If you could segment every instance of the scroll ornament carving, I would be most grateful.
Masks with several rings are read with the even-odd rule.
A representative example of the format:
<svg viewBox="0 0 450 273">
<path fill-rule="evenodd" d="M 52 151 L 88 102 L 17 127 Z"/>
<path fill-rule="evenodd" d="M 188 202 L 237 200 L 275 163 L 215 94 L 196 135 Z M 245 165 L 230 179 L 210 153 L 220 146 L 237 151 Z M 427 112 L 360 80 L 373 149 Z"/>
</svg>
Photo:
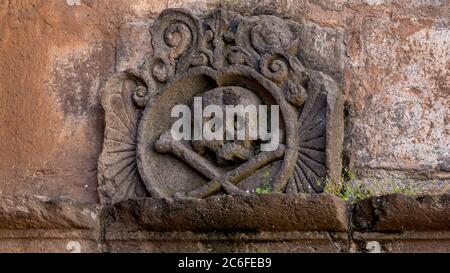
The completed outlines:
<svg viewBox="0 0 450 273">
<path fill-rule="evenodd" d="M 338 85 L 329 77 L 321 72 L 305 68 L 298 56 L 301 43 L 298 23 L 272 16 L 245 17 L 223 10 L 218 10 L 202 19 L 180 9 L 169 9 L 162 12 L 151 29 L 153 54 L 147 57 L 143 66 L 138 69 L 116 74 L 107 81 L 101 93 L 101 103 L 105 111 L 106 125 L 103 150 L 99 160 L 99 190 L 103 202 L 115 202 L 123 199 L 149 195 L 158 198 L 204 198 L 217 194 L 253 194 L 263 187 L 265 191 L 290 193 L 305 192 L 322 192 L 327 176 L 336 175 L 340 170 L 340 148 L 336 147 L 341 145 L 341 105 Z M 256 143 L 206 143 L 174 141 L 167 132 L 171 125 L 170 110 L 176 104 L 190 105 L 194 96 L 200 96 L 208 103 L 214 103 L 217 98 L 224 100 L 231 96 L 255 104 L 279 105 L 281 110 L 283 142 L 275 152 L 259 152 Z"/>
</svg>

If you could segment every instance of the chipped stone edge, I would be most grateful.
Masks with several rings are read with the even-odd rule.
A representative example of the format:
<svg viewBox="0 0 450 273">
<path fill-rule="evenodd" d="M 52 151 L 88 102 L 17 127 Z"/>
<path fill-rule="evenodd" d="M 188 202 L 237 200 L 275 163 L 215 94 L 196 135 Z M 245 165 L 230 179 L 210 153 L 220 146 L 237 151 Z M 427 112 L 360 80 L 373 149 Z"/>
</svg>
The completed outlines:
<svg viewBox="0 0 450 273">
<path fill-rule="evenodd" d="M 217 232 L 167 231 L 159 232 L 142 229 L 132 230 L 121 230 L 113 232 L 108 230 L 105 212 L 114 205 L 101 208 L 96 204 L 84 204 L 69 200 L 57 199 L 35 196 L 0 196 L 0 214 L 2 218 L 0 232 L 0 241 L 22 243 L 43 249 L 52 241 L 67 244 L 66 249 L 60 251 L 73 252 L 81 251 L 96 252 L 106 252 L 127 251 L 123 244 L 130 242 L 134 245 L 150 245 L 154 244 L 158 246 L 155 250 L 164 251 L 164 243 L 202 242 L 214 244 L 226 243 L 259 244 L 264 244 L 269 247 L 281 243 L 296 244 L 303 245 L 308 244 L 312 246 L 316 243 L 323 247 L 325 245 L 338 252 L 395 252 L 408 251 L 417 247 L 417 251 L 435 250 L 437 252 L 450 252 L 450 221 L 448 217 L 450 210 L 450 195 L 425 196 L 413 197 L 397 194 L 392 195 L 379 196 L 364 200 L 352 206 L 334 197 L 331 198 L 332 202 L 338 202 L 334 206 L 348 205 L 344 213 L 350 218 L 344 231 L 334 230 L 302 230 L 280 231 L 275 230 L 254 232 L 237 231 L 233 232 Z M 363 229 L 355 225 L 356 218 L 361 212 L 357 205 L 371 202 L 383 203 L 386 210 L 390 205 L 402 208 L 406 210 L 396 209 L 395 213 L 412 213 L 408 209 L 415 202 L 423 212 L 428 209 L 434 210 L 435 218 L 442 220 L 441 224 L 424 225 L 419 223 L 416 228 L 402 229 L 395 231 L 375 227 Z M 29 208 L 35 206 L 44 210 L 31 210 L 31 214 L 24 218 L 14 219 L 12 212 L 19 213 L 23 205 L 28 203 Z M 52 214 L 50 224 L 37 221 L 33 227 L 20 226 L 24 220 L 27 225 L 33 217 L 44 217 Z M 402 225 L 398 221 L 388 217 L 384 220 L 383 227 L 392 224 L 397 227 Z M 78 216 L 86 216 L 92 220 L 86 222 L 76 223 Z M 62 206 L 73 213 L 76 217 L 70 217 L 66 212 L 55 209 Z M 88 214 L 86 208 L 97 212 L 94 217 Z M 18 228 L 4 228 L 9 224 L 18 224 Z M 312 198 L 329 198 L 325 193 Z M 311 205 L 311 197 L 307 197 L 304 203 Z M 6 209 L 10 212 L 9 216 L 5 214 Z M 5 201 L 8 206 L 5 210 Z"/>
</svg>

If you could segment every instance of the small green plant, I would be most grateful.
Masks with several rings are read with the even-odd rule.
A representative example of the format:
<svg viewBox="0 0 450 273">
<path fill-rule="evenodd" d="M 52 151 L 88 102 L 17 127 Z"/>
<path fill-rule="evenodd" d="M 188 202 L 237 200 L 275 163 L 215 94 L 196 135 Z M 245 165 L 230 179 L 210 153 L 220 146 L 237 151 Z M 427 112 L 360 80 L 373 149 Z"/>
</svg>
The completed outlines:
<svg viewBox="0 0 450 273">
<path fill-rule="evenodd" d="M 393 180 L 381 180 L 371 177 L 369 178 L 370 184 L 370 188 L 361 183 L 356 183 L 354 174 L 346 168 L 343 168 L 342 177 L 338 179 L 333 179 L 327 178 L 324 189 L 324 192 L 336 195 L 346 201 L 354 203 L 367 198 L 378 195 L 382 195 L 394 193 L 398 193 L 410 196 L 415 196 L 420 194 L 421 190 L 411 184 L 403 185 Z"/>
<path fill-rule="evenodd" d="M 256 188 L 255 191 L 258 194 L 265 194 L 269 193 L 273 190 L 272 185 L 272 179 L 270 176 L 270 175 L 269 171 L 265 171 L 267 172 L 264 172 L 262 181 L 261 186 Z"/>
<path fill-rule="evenodd" d="M 345 167 L 343 169 L 343 178 L 347 181 L 353 181 L 355 178 L 355 174 L 349 170 Z"/>
<path fill-rule="evenodd" d="M 324 189 L 324 192 L 328 193 L 333 194 L 348 202 L 355 203 L 359 201 L 367 198 L 373 195 L 370 190 L 366 189 L 361 185 L 355 185 L 351 183 L 355 176 L 349 171 L 345 170 L 346 175 L 338 179 L 327 179 Z M 352 180 L 345 180 L 343 177 L 352 177 Z"/>
<path fill-rule="evenodd" d="M 391 181 L 391 193 L 399 193 L 410 196 L 415 196 L 420 194 L 421 193 L 419 189 L 415 187 L 411 184 L 405 185 L 399 185 L 393 181 Z"/>
</svg>

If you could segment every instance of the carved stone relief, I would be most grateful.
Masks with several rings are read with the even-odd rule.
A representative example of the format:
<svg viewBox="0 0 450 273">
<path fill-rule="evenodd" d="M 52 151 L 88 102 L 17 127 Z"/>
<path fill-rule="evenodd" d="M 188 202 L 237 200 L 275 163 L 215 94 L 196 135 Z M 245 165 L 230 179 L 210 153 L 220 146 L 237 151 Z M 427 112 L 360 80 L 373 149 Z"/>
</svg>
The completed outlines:
<svg viewBox="0 0 450 273">
<path fill-rule="evenodd" d="M 339 177 L 341 167 L 342 125 L 342 104 L 340 91 L 337 83 L 324 73 L 306 68 L 299 55 L 302 44 L 298 23 L 273 16 L 261 16 L 245 17 L 223 10 L 218 10 L 203 18 L 199 18 L 184 10 L 169 9 L 162 12 L 151 28 L 153 52 L 138 69 L 130 69 L 112 76 L 105 85 L 101 93 L 101 103 L 105 111 L 106 124 L 103 150 L 99 160 L 99 189 L 102 202 L 114 202 L 127 198 L 150 196 L 157 198 L 205 198 L 213 195 L 228 194 L 255 194 L 263 192 L 306 193 L 321 192 L 328 177 Z M 169 132 L 174 120 L 170 114 L 172 107 L 177 104 L 192 105 L 194 97 L 202 97 L 204 105 L 213 104 L 275 105 L 279 105 L 282 136 L 280 144 L 275 151 L 259 151 L 261 140 L 219 141 L 175 141 Z"/>
</svg>

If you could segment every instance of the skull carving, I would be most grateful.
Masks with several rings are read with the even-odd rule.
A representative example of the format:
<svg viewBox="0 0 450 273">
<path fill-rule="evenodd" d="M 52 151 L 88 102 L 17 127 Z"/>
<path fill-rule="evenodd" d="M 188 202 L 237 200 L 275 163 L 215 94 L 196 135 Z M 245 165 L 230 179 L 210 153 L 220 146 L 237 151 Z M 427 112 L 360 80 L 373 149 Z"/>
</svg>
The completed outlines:
<svg viewBox="0 0 450 273">
<path fill-rule="evenodd" d="M 196 152 L 202 155 L 205 155 L 211 152 L 215 154 L 216 160 L 218 165 L 222 166 L 245 161 L 253 157 L 255 153 L 255 147 L 258 140 L 250 138 L 249 133 L 251 129 L 256 130 L 258 119 L 258 115 L 249 115 L 241 116 L 235 114 L 233 122 L 234 126 L 234 133 L 233 140 L 226 140 L 226 128 L 223 128 L 223 136 L 222 140 L 193 140 L 192 144 Z M 262 103 L 260 98 L 251 91 L 245 88 L 234 86 L 228 87 L 218 87 L 203 94 L 202 99 L 204 109 L 209 105 L 216 105 L 221 107 L 224 119 L 231 118 L 226 116 L 226 106 L 240 106 L 245 107 L 253 105 L 257 109 Z M 237 139 L 236 132 L 241 129 L 245 129 L 245 139 Z M 212 117 L 203 118 L 203 123 L 212 118 Z M 225 126 L 225 119 L 222 124 Z"/>
<path fill-rule="evenodd" d="M 339 179 L 341 174 L 341 160 L 343 133 L 343 100 L 341 87 L 334 79 L 336 75 L 314 70 L 314 63 L 326 57 L 318 54 L 319 59 L 300 57 L 313 56 L 301 45 L 307 40 L 302 25 L 290 20 L 267 15 L 246 17 L 233 12 L 220 9 L 210 14 L 198 17 L 183 9 L 169 9 L 162 12 L 151 28 L 151 52 L 134 68 L 117 74 L 109 79 L 102 90 L 101 103 L 105 111 L 105 129 L 103 150 L 99 160 L 99 190 L 105 202 L 115 202 L 131 197 L 150 195 L 156 198 L 171 198 L 175 197 L 204 198 L 223 193 L 233 195 L 257 192 L 257 188 L 279 193 L 322 192 L 328 178 Z M 256 106 L 258 110 L 250 115 L 230 115 L 229 109 L 232 104 L 236 107 Z M 239 133 L 232 137 L 227 129 L 232 128 L 235 122 Z M 186 106 L 193 102 L 194 112 Z M 216 116 L 203 118 L 211 112 Z M 217 128 L 222 115 L 221 128 Z M 183 110 L 174 116 L 175 110 Z M 201 99 L 202 107 L 198 108 Z"/>
</svg>

